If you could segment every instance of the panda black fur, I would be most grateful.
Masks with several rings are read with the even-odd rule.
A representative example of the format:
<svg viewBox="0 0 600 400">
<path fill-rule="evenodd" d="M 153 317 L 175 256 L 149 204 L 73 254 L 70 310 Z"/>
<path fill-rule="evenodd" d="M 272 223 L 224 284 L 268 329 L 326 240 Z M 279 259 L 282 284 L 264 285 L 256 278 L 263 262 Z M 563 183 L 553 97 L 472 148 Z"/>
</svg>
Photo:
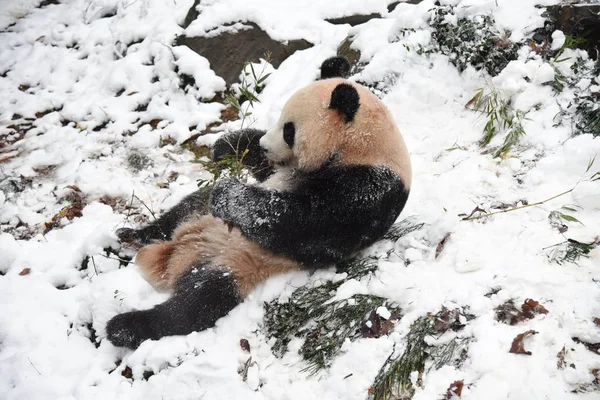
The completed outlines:
<svg viewBox="0 0 600 400">
<path fill-rule="evenodd" d="M 322 64 L 322 79 L 295 93 L 285 105 L 278 122 L 268 131 L 244 130 L 224 136 L 215 143 L 212 156 L 215 160 L 248 148 L 244 162 L 258 180 L 257 184 L 246 184 L 234 179 L 220 179 L 210 195 L 206 190 L 193 193 L 150 225 L 139 230 L 125 229 L 116 232 L 121 240 L 148 244 L 137 252 L 136 262 L 146 277 L 156 288 L 172 291 L 171 299 L 149 310 L 131 312 L 115 316 L 107 325 L 107 337 L 117 346 L 137 347 L 143 340 L 207 329 L 238 304 L 259 284 L 271 276 L 303 268 L 316 268 L 345 260 L 380 239 L 395 221 L 407 201 L 411 182 L 410 159 L 402 138 L 389 112 L 380 100 L 365 88 L 347 80 L 333 77 L 347 74 L 347 61 L 333 57 Z"/>
</svg>

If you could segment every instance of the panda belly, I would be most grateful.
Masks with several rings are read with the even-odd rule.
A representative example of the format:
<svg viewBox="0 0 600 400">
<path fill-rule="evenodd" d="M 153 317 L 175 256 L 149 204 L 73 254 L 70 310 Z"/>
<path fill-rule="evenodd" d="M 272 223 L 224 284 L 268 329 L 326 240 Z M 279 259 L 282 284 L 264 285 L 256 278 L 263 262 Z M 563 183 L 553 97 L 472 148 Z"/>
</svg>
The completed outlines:
<svg viewBox="0 0 600 400">
<path fill-rule="evenodd" d="M 210 215 L 206 215 L 200 218 L 189 221 L 181 225 L 175 232 L 171 241 L 155 243 L 140 249 L 136 257 L 136 262 L 146 279 L 150 283 L 158 290 L 173 290 L 176 286 L 179 279 L 188 271 L 198 265 L 203 265 L 204 271 L 213 268 L 225 269 L 230 273 L 236 284 L 238 294 L 243 298 L 259 284 L 271 276 L 299 269 L 299 264 L 286 257 L 277 255 L 262 248 L 257 244 L 246 239 L 237 228 L 230 229 L 223 221 Z"/>
<path fill-rule="evenodd" d="M 291 167 L 279 167 L 269 178 L 262 182 L 257 185 L 260 187 L 266 189 L 281 191 L 283 192 L 292 190 L 294 186 L 294 169 Z"/>
</svg>

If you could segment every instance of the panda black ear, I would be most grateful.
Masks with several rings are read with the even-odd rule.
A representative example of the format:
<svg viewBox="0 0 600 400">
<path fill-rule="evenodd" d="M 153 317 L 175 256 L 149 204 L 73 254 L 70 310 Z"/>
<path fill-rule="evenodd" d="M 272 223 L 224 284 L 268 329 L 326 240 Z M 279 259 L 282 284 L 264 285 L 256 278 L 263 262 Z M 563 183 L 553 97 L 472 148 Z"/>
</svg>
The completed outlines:
<svg viewBox="0 0 600 400">
<path fill-rule="evenodd" d="M 346 78 L 350 75 L 350 69 L 351 67 L 349 62 L 346 58 L 337 56 L 326 59 L 321 66 L 321 79 L 326 79 L 333 78 L 337 77 Z"/>
<path fill-rule="evenodd" d="M 355 115 L 358 110 L 360 103 L 359 95 L 356 89 L 352 85 L 345 83 L 341 83 L 333 90 L 329 106 L 330 109 L 336 110 L 345 116 L 345 122 L 350 122 L 354 119 Z"/>
</svg>

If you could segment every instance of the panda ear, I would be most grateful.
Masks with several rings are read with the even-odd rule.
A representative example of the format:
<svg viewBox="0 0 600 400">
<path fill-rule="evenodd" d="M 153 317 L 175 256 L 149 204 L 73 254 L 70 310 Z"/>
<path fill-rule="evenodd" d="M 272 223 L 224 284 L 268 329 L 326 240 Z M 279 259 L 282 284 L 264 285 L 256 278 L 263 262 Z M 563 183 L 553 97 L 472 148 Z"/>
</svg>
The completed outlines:
<svg viewBox="0 0 600 400">
<path fill-rule="evenodd" d="M 340 112 L 345 118 L 345 123 L 351 122 L 354 118 L 360 104 L 359 101 L 359 95 L 356 89 L 352 85 L 345 83 L 341 83 L 335 87 L 332 93 L 329 108 Z"/>
<path fill-rule="evenodd" d="M 326 79 L 338 77 L 345 78 L 349 77 L 351 66 L 347 59 L 343 57 L 336 57 L 327 58 L 322 64 L 321 67 L 321 79 Z"/>
</svg>

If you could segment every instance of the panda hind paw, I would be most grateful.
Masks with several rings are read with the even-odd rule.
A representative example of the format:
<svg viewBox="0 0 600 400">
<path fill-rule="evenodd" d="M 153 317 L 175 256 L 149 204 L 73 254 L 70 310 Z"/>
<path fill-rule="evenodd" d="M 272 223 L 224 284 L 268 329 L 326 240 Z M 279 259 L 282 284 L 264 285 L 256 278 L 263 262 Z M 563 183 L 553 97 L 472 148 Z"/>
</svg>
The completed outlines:
<svg viewBox="0 0 600 400">
<path fill-rule="evenodd" d="M 106 327 L 107 339 L 114 345 L 118 347 L 125 347 L 133 349 L 137 348 L 144 340 L 149 339 L 153 337 L 148 319 L 144 311 L 135 311 L 117 315 L 108 322 Z"/>
<path fill-rule="evenodd" d="M 138 235 L 136 230 L 131 228 L 120 228 L 115 232 L 118 238 L 121 243 L 132 243 L 134 242 L 138 239 Z"/>
</svg>

